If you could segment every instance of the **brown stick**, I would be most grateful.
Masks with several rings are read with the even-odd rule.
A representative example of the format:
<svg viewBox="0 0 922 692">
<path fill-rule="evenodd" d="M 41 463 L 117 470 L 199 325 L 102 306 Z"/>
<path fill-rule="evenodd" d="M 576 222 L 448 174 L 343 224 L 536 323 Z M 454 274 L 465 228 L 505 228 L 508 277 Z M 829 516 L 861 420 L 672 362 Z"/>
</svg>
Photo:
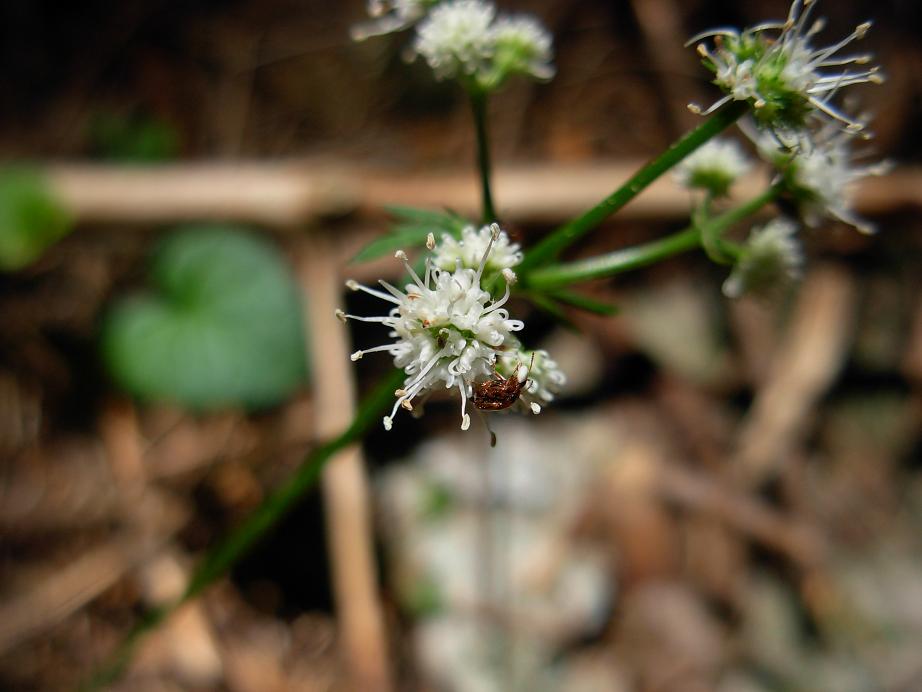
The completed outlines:
<svg viewBox="0 0 922 692">
<path fill-rule="evenodd" d="M 479 201 L 476 177 L 469 171 L 418 172 L 394 170 L 376 170 L 327 161 L 270 162 L 190 163 L 152 167 L 93 164 L 50 164 L 43 169 L 54 193 L 79 222 L 162 223 L 189 220 L 236 220 L 283 228 L 295 228 L 309 220 L 353 210 L 378 215 L 386 203 L 452 209 L 472 217 L 477 215 Z M 501 218 L 506 221 L 558 223 L 592 206 L 630 176 L 643 162 L 637 159 L 573 165 L 509 166 L 498 169 L 494 180 Z M 867 178 L 857 191 L 856 208 L 863 213 L 875 213 L 903 206 L 922 207 L 922 168 L 903 168 L 883 178 Z M 689 216 L 689 195 L 665 175 L 618 215 L 623 219 L 680 219 Z M 747 199 L 765 187 L 765 172 L 756 173 L 742 180 L 735 191 L 739 199 Z"/>
<path fill-rule="evenodd" d="M 815 404 L 829 386 L 841 367 L 848 347 L 854 295 L 853 283 L 844 271 L 831 266 L 819 266 L 810 273 L 799 293 L 799 300 L 784 339 L 775 355 L 765 384 L 758 392 L 751 410 L 741 429 L 737 449 L 730 466 L 744 484 L 754 487 L 774 473 L 805 429 Z"/>
<path fill-rule="evenodd" d="M 334 588 L 343 654 L 353 680 L 349 688 L 377 692 L 391 689 L 391 676 L 382 610 L 378 595 L 372 537 L 368 484 L 360 448 L 353 446 L 331 459 L 324 469 L 322 480 Z M 349 425 L 354 415 L 354 389 L 347 355 L 346 331 L 333 314 L 340 302 L 341 281 L 333 258 L 338 257 L 331 241 L 316 237 L 302 248 L 299 266 L 302 285 L 308 306 L 316 406 L 316 433 L 320 439 L 330 438 Z"/>
</svg>

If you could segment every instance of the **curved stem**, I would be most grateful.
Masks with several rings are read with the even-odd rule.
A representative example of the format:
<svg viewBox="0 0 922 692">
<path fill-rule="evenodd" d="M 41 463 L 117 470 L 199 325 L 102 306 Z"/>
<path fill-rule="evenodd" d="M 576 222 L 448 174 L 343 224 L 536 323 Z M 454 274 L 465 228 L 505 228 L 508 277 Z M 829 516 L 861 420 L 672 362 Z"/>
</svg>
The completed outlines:
<svg viewBox="0 0 922 692">
<path fill-rule="evenodd" d="M 476 135 L 478 165 L 481 182 L 483 217 L 483 223 L 490 223 L 497 220 L 491 190 L 491 166 L 489 142 L 486 118 L 487 94 L 483 90 L 469 90 Z"/>
<path fill-rule="evenodd" d="M 606 277 L 650 265 L 670 257 L 700 247 L 705 234 L 721 243 L 721 249 L 731 253 L 733 248 L 720 237 L 727 229 L 756 212 L 777 197 L 781 191 L 780 185 L 773 185 L 760 194 L 704 224 L 704 228 L 694 225 L 664 238 L 587 259 L 541 268 L 520 276 L 520 280 L 527 289 L 545 291 L 592 279 Z"/>
<path fill-rule="evenodd" d="M 597 205 L 580 216 L 561 226 L 528 251 L 524 260 L 519 266 L 519 271 L 549 262 L 561 251 L 580 237 L 600 224 L 603 220 L 623 207 L 655 180 L 699 147 L 723 131 L 746 113 L 748 107 L 745 102 L 734 101 L 719 109 L 707 120 L 676 142 L 662 154 L 648 163 L 625 183 Z"/>
</svg>

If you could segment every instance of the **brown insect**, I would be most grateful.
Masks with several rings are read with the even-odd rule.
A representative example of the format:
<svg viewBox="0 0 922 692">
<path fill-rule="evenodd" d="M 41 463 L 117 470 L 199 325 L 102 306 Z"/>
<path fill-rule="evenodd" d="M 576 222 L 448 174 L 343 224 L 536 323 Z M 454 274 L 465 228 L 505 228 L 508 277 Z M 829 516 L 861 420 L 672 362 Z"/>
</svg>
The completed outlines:
<svg viewBox="0 0 922 692">
<path fill-rule="evenodd" d="M 519 365 L 509 377 L 505 378 L 496 371 L 494 364 L 493 378 L 475 385 L 473 391 L 473 404 L 477 409 L 492 411 L 505 409 L 511 407 L 519 399 L 521 392 L 528 383 L 527 375 L 523 381 L 519 381 L 518 376 Z M 534 353 L 528 369 L 529 374 L 534 361 Z"/>
</svg>

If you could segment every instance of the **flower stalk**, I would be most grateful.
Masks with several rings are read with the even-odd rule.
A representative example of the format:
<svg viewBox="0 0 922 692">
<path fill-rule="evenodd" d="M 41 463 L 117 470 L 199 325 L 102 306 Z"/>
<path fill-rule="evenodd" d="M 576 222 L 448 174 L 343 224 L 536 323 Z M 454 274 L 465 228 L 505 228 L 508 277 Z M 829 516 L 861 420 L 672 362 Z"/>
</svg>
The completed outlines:
<svg viewBox="0 0 922 692">
<path fill-rule="evenodd" d="M 778 185 L 773 185 L 759 195 L 713 219 L 695 224 L 664 238 L 591 258 L 539 268 L 526 273 L 520 271 L 520 281 L 531 291 L 545 291 L 561 288 L 580 282 L 607 277 L 651 265 L 668 258 L 702 246 L 702 238 L 705 234 L 711 239 L 718 239 L 728 229 L 740 221 L 754 214 L 780 195 L 782 188 Z"/>
<path fill-rule="evenodd" d="M 550 262 L 564 249 L 591 230 L 598 226 L 602 221 L 622 208 L 653 182 L 705 143 L 721 133 L 738 120 L 749 110 L 744 102 L 730 102 L 717 110 L 710 118 L 676 142 L 662 154 L 648 163 L 625 183 L 594 207 L 557 229 L 532 248 L 527 254 L 519 270 L 524 271 Z"/>
<path fill-rule="evenodd" d="M 489 139 L 487 125 L 487 93 L 478 89 L 473 89 L 469 92 L 476 135 L 478 168 L 481 185 L 482 207 L 482 220 L 485 225 L 497 221 L 497 217 L 493 201 L 491 184 L 492 176 Z"/>
</svg>

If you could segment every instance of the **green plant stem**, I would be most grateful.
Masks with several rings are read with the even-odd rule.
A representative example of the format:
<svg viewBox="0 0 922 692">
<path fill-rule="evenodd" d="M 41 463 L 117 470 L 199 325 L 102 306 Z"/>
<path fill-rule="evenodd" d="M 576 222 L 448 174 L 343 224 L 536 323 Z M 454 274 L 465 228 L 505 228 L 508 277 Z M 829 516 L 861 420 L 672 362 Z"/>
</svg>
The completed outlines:
<svg viewBox="0 0 922 692">
<path fill-rule="evenodd" d="M 142 617 L 121 643 L 112 657 L 82 688 L 92 690 L 99 689 L 117 679 L 127 666 L 140 639 L 171 615 L 178 608 L 198 595 L 208 586 L 224 574 L 240 559 L 316 484 L 325 465 L 336 453 L 360 439 L 379 420 L 378 416 L 393 402 L 394 390 L 403 384 L 405 374 L 401 371 L 395 370 L 363 400 L 351 424 L 337 437 L 321 445 L 309 453 L 290 479 L 272 493 L 235 529 L 220 543 L 208 551 L 193 573 L 182 595 L 174 601 L 150 611 Z"/>
<path fill-rule="evenodd" d="M 629 180 L 594 207 L 558 228 L 529 250 L 516 271 L 523 272 L 530 268 L 550 262 L 563 250 L 580 237 L 600 224 L 604 219 L 618 211 L 654 181 L 699 147 L 722 132 L 746 113 L 748 106 L 745 102 L 733 101 L 717 111 L 707 120 L 676 142 L 662 154 L 637 171 Z"/>
<path fill-rule="evenodd" d="M 482 217 L 484 223 L 491 223 L 497 220 L 491 190 L 491 163 L 489 142 L 487 126 L 487 93 L 478 89 L 471 89 L 469 92 L 476 134 L 478 167 L 480 176 L 482 196 Z"/>
<path fill-rule="evenodd" d="M 602 255 L 573 262 L 540 268 L 520 277 L 522 283 L 529 291 L 550 291 L 584 281 L 610 276 L 649 265 L 701 246 L 702 236 L 706 233 L 711 238 L 718 239 L 727 229 L 756 212 L 777 197 L 782 189 L 776 185 L 768 188 L 761 194 L 705 223 L 706 229 L 693 225 L 667 237 Z"/>
</svg>

